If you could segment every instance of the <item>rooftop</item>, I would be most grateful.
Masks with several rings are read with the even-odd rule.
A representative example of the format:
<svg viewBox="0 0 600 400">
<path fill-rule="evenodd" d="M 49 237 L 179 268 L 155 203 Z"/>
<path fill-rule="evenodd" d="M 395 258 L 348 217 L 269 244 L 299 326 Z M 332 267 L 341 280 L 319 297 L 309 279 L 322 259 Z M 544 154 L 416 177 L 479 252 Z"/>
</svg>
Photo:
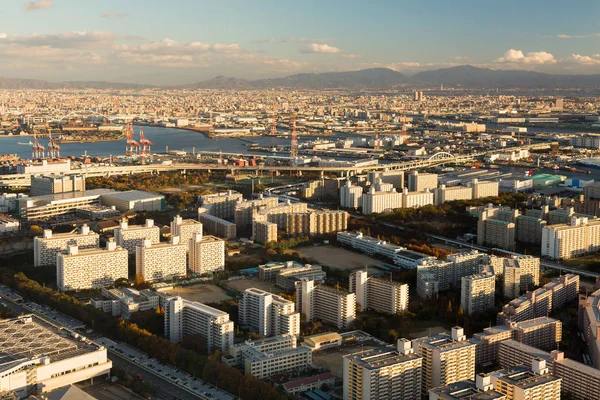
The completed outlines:
<svg viewBox="0 0 600 400">
<path fill-rule="evenodd" d="M 520 366 L 509 367 L 492 373 L 492 375 L 496 376 L 501 380 L 506 382 L 513 386 L 525 389 L 530 388 L 553 381 L 562 379 L 548 373 L 541 375 L 533 373 L 530 367 L 520 365 Z"/>
<path fill-rule="evenodd" d="M 372 370 L 378 369 L 409 361 L 412 361 L 421 357 L 414 354 L 407 354 L 409 355 L 400 354 L 395 347 L 390 346 L 388 347 L 381 347 L 365 351 L 347 355 L 345 358 L 354 363 L 364 368 Z"/>
<path fill-rule="evenodd" d="M 183 303 L 184 307 L 191 309 L 196 310 L 214 317 L 230 316 L 225 312 L 198 302 L 194 302 L 183 299 Z"/>
<path fill-rule="evenodd" d="M 476 388 L 476 384 L 471 380 L 463 381 L 457 382 L 444 386 L 433 389 L 429 392 L 435 393 L 438 397 L 438 399 L 445 400 L 466 399 L 483 400 L 506 399 L 505 395 L 499 393 L 494 390 L 484 391 L 486 392 L 481 391 Z"/>
<path fill-rule="evenodd" d="M 116 192 L 108 193 L 103 196 L 107 197 L 125 201 L 149 200 L 165 197 L 162 195 L 143 191 L 135 190 L 129 190 L 131 191 Z"/>
</svg>

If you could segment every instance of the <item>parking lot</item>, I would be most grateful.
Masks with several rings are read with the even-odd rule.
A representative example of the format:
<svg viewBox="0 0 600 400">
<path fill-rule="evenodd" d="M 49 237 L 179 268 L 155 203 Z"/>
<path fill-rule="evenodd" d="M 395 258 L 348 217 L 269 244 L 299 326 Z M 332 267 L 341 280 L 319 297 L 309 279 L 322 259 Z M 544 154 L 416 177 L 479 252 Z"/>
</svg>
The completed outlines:
<svg viewBox="0 0 600 400">
<path fill-rule="evenodd" d="M 85 328 L 85 324 L 82 322 L 57 311 L 47 306 L 38 304 L 33 302 L 30 302 L 23 305 L 34 312 L 39 313 L 46 317 L 48 319 L 56 321 L 59 324 L 73 330 Z"/>
<path fill-rule="evenodd" d="M 140 366 L 184 389 L 196 394 L 201 397 L 228 400 L 234 400 L 235 397 L 224 391 L 217 389 L 216 387 L 194 377 L 172 366 L 164 364 L 129 346 L 123 343 L 118 343 L 106 338 L 99 338 L 95 340 L 109 349 L 118 353 L 123 357 L 128 359 Z"/>
</svg>

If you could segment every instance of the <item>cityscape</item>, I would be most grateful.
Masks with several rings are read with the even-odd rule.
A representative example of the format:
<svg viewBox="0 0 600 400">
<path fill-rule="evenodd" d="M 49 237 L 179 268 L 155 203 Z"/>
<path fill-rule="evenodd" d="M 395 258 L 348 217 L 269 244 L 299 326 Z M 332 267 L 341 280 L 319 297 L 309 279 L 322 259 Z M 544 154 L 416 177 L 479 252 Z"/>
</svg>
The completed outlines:
<svg viewBox="0 0 600 400">
<path fill-rule="evenodd" d="M 600 59 L 595 21 L 600 5 L 587 0 L 572 6 L 534 0 L 529 4 L 463 4 L 390 2 L 323 4 L 309 0 L 290 5 L 233 1 L 213 4 L 109 1 L 91 5 L 61 0 L 16 0 L 2 6 L 5 16 L 0 32 L 0 399 L 327 400 L 600 400 Z"/>
</svg>

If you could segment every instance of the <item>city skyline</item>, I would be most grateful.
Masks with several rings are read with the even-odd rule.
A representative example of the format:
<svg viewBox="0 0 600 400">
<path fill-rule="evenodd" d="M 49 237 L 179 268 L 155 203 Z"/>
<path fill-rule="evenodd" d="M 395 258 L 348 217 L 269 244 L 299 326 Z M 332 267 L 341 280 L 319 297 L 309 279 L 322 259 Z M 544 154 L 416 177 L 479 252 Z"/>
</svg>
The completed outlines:
<svg viewBox="0 0 600 400">
<path fill-rule="evenodd" d="M 522 4 L 480 4 L 469 0 L 457 5 L 442 1 L 432 1 L 422 4 L 382 1 L 366 6 L 355 1 L 345 2 L 287 4 L 264 1 L 248 4 L 238 1 L 215 4 L 181 1 L 171 4 L 135 1 L 125 3 L 114 1 L 90 4 L 66 0 L 3 1 L 4 22 L 0 32 L 0 76 L 58 81 L 81 80 L 101 80 L 163 85 L 198 82 L 220 75 L 249 79 L 280 77 L 303 72 L 316 73 L 386 67 L 409 75 L 420 71 L 468 64 L 483 68 L 528 70 L 560 74 L 591 74 L 600 72 L 599 33 L 593 30 L 595 11 L 600 11 L 600 5 L 587 0 L 576 8 L 554 1 L 543 3 L 537 0 Z"/>
</svg>

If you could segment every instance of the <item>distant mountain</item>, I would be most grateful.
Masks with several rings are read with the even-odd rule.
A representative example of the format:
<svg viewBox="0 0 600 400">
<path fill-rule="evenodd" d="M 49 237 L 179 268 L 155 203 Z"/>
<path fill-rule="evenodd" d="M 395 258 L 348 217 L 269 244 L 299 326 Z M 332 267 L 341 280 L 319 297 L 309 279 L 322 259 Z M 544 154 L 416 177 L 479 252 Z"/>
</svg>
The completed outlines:
<svg viewBox="0 0 600 400">
<path fill-rule="evenodd" d="M 495 70 L 484 68 L 479 68 L 468 65 L 421 72 L 411 77 L 412 83 L 417 84 L 444 85 L 448 86 L 477 87 L 512 87 L 533 88 L 573 87 L 594 86 L 600 86 L 600 75 L 556 75 L 531 71 L 519 70 Z"/>
<path fill-rule="evenodd" d="M 193 89 L 247 89 L 252 87 L 251 83 L 247 80 L 234 78 L 230 77 L 221 76 L 217 76 L 217 77 L 204 81 L 188 85 L 181 86 L 182 88 Z"/>
<path fill-rule="evenodd" d="M 52 89 L 57 88 L 57 84 L 42 80 L 27 79 L 11 78 L 0 78 L 0 89 Z"/>
<path fill-rule="evenodd" d="M 60 89 L 64 88 L 79 89 L 93 88 L 94 89 L 139 89 L 151 87 L 156 87 L 151 85 L 145 85 L 126 83 L 113 82 L 95 81 L 79 81 L 57 82 L 51 82 L 43 80 L 24 79 L 16 78 L 0 78 L 0 89 Z"/>
</svg>

